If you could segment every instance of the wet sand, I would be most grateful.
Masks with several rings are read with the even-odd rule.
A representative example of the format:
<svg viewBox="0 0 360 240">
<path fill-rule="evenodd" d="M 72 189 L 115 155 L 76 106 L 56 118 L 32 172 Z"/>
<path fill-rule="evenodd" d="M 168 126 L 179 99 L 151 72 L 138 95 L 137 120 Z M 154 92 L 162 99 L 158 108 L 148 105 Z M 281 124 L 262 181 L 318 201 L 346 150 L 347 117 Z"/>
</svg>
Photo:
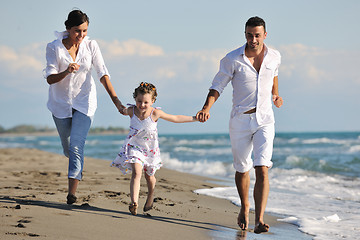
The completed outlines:
<svg viewBox="0 0 360 240">
<path fill-rule="evenodd" d="M 299 232 L 295 226 L 278 222 L 274 216 L 266 215 L 265 221 L 271 226 L 269 234 L 253 234 L 253 212 L 250 216 L 250 229 L 245 232 L 240 230 L 236 223 L 239 208 L 226 200 L 214 198 L 193 193 L 195 189 L 219 187 L 207 178 L 178 172 L 164 168 L 158 171 L 156 175 L 157 181 L 154 208 L 148 215 L 143 214 L 142 209 L 146 199 L 146 181 L 142 178 L 138 215 L 134 216 L 129 213 L 128 206 L 130 202 L 129 193 L 129 185 L 130 175 L 122 175 L 118 169 L 109 167 L 111 162 L 92 158 L 85 158 L 84 177 L 79 186 L 77 194 L 78 200 L 74 205 L 66 205 L 67 185 L 67 159 L 63 156 L 34 149 L 0 149 L 0 239 L 145 239 L 293 239 L 312 239 L 306 235 Z"/>
</svg>

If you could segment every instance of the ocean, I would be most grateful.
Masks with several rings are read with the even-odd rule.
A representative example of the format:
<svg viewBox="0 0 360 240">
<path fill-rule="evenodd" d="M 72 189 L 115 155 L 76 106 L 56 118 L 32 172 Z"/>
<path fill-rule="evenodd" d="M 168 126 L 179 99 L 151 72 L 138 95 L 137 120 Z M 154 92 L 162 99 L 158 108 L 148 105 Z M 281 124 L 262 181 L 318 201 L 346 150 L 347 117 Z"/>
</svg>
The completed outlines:
<svg viewBox="0 0 360 240">
<path fill-rule="evenodd" d="M 274 215 L 281 221 L 293 224 L 301 231 L 310 235 L 315 239 L 329 240 L 334 239 L 360 239 L 360 132 L 326 132 L 322 133 L 277 133 L 274 141 L 273 168 L 269 171 L 270 183 L 270 191 L 266 213 Z M 164 167 L 184 172 L 211 177 L 223 185 L 224 187 L 196 190 L 197 193 L 220 198 L 225 198 L 237 205 L 240 205 L 234 182 L 234 170 L 232 166 L 232 153 L 228 134 L 201 134 L 177 135 L 159 135 L 160 146 Z M 90 135 L 87 139 L 85 155 L 110 161 L 115 157 L 126 137 L 125 135 Z M 56 153 L 62 153 L 58 136 L 2 136 L 0 140 L 0 148 L 10 148 L 14 147 L 33 148 Z M 254 172 L 252 169 L 251 174 L 251 193 L 254 185 Z"/>
</svg>

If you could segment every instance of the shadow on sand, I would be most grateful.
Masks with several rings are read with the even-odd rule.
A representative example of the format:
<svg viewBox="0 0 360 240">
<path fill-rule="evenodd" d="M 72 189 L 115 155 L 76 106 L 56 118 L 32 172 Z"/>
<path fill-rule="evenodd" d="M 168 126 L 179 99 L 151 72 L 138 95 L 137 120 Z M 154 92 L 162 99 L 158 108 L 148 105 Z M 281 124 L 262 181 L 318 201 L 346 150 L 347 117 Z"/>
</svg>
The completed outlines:
<svg viewBox="0 0 360 240">
<path fill-rule="evenodd" d="M 117 218 L 124 219 L 132 215 L 128 212 L 96 207 L 97 206 L 92 206 L 87 203 L 80 205 L 69 205 L 64 203 L 44 201 L 23 199 L 5 196 L 0 196 L 0 203 L 7 204 L 27 205 L 38 206 L 42 207 L 62 210 L 67 211 L 71 211 L 107 216 Z M 152 221 L 156 221 L 174 224 L 180 225 L 212 231 L 224 231 L 218 229 L 228 229 L 228 227 L 223 226 L 211 223 L 175 218 L 159 216 L 152 216 L 149 214 L 138 214 L 137 217 L 148 219 Z"/>
<path fill-rule="evenodd" d="M 231 239 L 240 240 L 286 240 L 290 239 L 305 240 L 313 239 L 310 236 L 300 232 L 297 227 L 289 224 L 280 224 L 271 228 L 270 233 L 260 234 L 255 234 L 251 229 L 247 231 L 243 231 L 212 223 L 177 218 L 158 216 L 152 216 L 149 214 L 138 214 L 136 217 L 147 219 L 150 221 L 155 221 L 179 225 L 200 229 L 207 230 L 211 239 L 222 240 L 227 240 Z M 30 205 L 53 209 L 57 209 L 67 211 L 81 212 L 83 213 L 100 215 L 114 218 L 125 219 L 133 215 L 128 212 L 120 211 L 92 206 L 87 203 L 80 205 L 69 205 L 64 203 L 44 201 L 23 199 L 14 197 L 4 196 L 0 196 L 0 204 L 16 204 L 20 209 L 22 205 Z"/>
</svg>

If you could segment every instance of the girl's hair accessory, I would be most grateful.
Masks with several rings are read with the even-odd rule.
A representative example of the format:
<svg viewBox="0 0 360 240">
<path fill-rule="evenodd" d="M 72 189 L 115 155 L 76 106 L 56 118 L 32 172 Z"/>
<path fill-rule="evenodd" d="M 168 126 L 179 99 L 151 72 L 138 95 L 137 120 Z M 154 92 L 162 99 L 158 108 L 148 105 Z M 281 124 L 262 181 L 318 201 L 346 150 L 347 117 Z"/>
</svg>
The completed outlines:
<svg viewBox="0 0 360 240">
<path fill-rule="evenodd" d="M 156 87 L 153 84 L 145 82 L 141 82 L 140 84 L 135 90 L 133 94 L 134 99 L 135 98 L 139 95 L 137 94 L 147 94 L 147 93 L 151 94 L 154 101 L 155 102 L 157 95 Z"/>
</svg>

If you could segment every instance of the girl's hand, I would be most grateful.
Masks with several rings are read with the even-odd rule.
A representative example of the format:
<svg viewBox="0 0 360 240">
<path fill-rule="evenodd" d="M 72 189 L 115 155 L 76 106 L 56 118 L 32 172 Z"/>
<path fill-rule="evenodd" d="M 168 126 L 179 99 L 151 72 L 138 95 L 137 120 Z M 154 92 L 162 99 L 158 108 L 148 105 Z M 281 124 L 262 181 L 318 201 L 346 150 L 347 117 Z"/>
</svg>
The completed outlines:
<svg viewBox="0 0 360 240">
<path fill-rule="evenodd" d="M 76 73 L 76 71 L 78 71 L 80 67 L 80 65 L 76 63 L 70 63 L 67 69 L 67 72 L 70 73 Z"/>
</svg>

